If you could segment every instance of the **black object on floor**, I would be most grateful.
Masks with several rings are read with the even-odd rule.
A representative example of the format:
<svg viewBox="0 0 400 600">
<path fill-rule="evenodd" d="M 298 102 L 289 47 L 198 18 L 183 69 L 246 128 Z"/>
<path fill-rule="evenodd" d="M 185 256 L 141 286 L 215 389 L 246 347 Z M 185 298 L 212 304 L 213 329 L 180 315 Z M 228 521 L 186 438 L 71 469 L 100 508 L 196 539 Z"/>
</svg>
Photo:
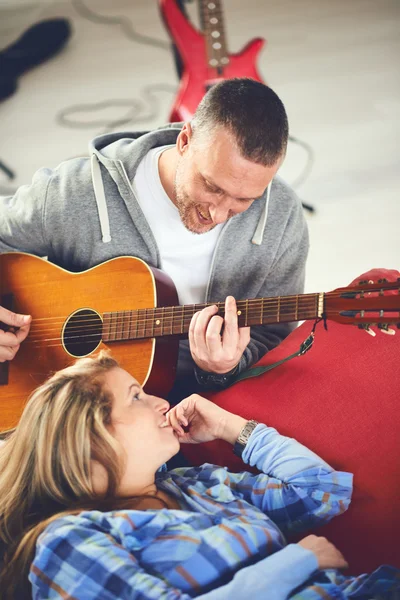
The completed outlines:
<svg viewBox="0 0 400 600">
<path fill-rule="evenodd" d="M 25 31 L 17 41 L 0 52 L 0 101 L 5 99 L 13 94 L 17 88 L 17 81 L 18 77 L 28 70 L 44 62 L 55 55 L 62 50 L 71 35 L 71 26 L 68 20 L 60 18 L 42 21 L 35 24 Z"/>
</svg>

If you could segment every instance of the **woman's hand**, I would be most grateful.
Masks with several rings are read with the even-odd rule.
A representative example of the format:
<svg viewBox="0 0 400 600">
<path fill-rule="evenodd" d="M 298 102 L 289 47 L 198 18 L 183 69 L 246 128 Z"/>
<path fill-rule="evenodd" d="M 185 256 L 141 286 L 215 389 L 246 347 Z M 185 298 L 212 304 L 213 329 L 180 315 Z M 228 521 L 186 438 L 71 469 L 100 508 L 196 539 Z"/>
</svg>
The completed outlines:
<svg viewBox="0 0 400 600">
<path fill-rule="evenodd" d="M 300 546 L 313 552 L 317 559 L 319 569 L 338 569 L 347 568 L 348 564 L 343 556 L 337 548 L 333 544 L 323 537 L 313 535 L 309 535 L 299 542 Z"/>
<path fill-rule="evenodd" d="M 222 439 L 230 443 L 234 444 L 241 430 L 248 420 L 225 410 L 199 395 L 193 394 L 183 400 L 175 406 L 167 413 L 170 423 L 178 434 L 180 443 L 201 443 L 218 439 Z"/>
</svg>

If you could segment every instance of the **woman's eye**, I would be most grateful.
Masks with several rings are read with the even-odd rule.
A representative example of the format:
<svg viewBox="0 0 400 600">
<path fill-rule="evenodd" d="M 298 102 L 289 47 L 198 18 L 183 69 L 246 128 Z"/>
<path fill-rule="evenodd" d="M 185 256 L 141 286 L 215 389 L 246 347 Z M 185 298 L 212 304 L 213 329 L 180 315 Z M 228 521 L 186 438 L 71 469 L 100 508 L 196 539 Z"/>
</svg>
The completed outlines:
<svg viewBox="0 0 400 600">
<path fill-rule="evenodd" d="M 133 395 L 133 400 L 135 400 L 136 401 L 140 399 L 141 392 L 138 392 Z"/>
</svg>

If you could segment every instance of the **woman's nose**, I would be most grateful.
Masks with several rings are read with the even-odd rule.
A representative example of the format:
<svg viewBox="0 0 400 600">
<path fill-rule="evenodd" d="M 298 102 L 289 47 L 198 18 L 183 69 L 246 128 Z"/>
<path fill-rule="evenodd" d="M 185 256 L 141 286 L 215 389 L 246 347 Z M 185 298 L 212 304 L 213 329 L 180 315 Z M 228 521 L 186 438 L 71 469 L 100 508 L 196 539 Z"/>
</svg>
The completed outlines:
<svg viewBox="0 0 400 600">
<path fill-rule="evenodd" d="M 153 405 L 156 411 L 160 412 L 164 414 L 165 413 L 169 410 L 170 406 L 169 402 L 167 400 L 154 396 L 153 397 Z"/>
</svg>

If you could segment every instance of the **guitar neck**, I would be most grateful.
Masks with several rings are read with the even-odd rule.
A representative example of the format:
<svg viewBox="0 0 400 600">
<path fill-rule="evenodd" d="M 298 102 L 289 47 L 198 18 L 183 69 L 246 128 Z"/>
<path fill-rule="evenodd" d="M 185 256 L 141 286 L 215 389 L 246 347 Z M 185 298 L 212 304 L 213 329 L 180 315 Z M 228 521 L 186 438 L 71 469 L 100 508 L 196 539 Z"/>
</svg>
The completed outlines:
<svg viewBox="0 0 400 600">
<path fill-rule="evenodd" d="M 200 0 L 199 4 L 200 18 L 200 22 L 205 36 L 208 65 L 213 68 L 220 70 L 222 75 L 222 69 L 229 64 L 229 60 L 222 11 L 222 5 L 220 0 Z"/>
<path fill-rule="evenodd" d="M 183 335 L 188 333 L 190 322 L 194 314 L 208 306 L 218 305 L 218 315 L 224 317 L 225 311 L 225 302 L 177 306 L 110 312 L 103 313 L 103 328 L 102 337 L 105 342 L 119 341 L 176 335 Z M 322 313 L 324 294 L 305 294 L 292 296 L 250 299 L 237 301 L 237 310 L 239 327 L 255 325 L 272 324 L 314 319 Z"/>
</svg>

